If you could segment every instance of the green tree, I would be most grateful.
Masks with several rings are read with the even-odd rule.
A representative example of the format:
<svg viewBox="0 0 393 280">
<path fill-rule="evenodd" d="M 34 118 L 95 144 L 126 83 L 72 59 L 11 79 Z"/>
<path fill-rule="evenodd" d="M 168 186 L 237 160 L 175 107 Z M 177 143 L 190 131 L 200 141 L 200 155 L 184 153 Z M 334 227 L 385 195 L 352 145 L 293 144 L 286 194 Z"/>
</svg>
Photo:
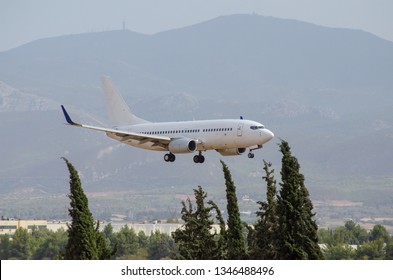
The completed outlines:
<svg viewBox="0 0 393 280">
<path fill-rule="evenodd" d="M 116 254 L 117 246 L 116 239 L 116 235 L 114 232 L 113 227 L 111 223 L 109 223 L 104 227 L 103 231 L 102 231 L 106 239 L 109 240 L 109 243 L 112 250 L 112 253 L 113 251 L 115 255 Z"/>
<path fill-rule="evenodd" d="M 32 258 L 36 260 L 48 259 L 51 260 L 56 259 L 60 259 L 62 254 L 64 254 L 64 249 L 67 243 L 67 234 L 64 229 L 60 229 L 54 232 L 46 229 L 44 230 L 41 229 L 36 232 L 41 234 L 36 234 L 35 238 L 40 238 L 39 245 L 35 250 Z"/>
<path fill-rule="evenodd" d="M 370 241 L 379 240 L 383 240 L 383 242 L 387 243 L 390 241 L 391 237 L 387 230 L 386 229 L 383 225 L 375 225 L 369 234 L 370 238 L 369 237 Z"/>
<path fill-rule="evenodd" d="M 385 254 L 384 241 L 381 239 L 377 239 L 379 240 L 375 240 L 364 243 L 361 245 L 359 245 L 356 251 L 356 259 L 363 260 L 381 260 L 385 258 Z"/>
<path fill-rule="evenodd" d="M 353 245 L 357 244 L 352 242 L 354 239 L 353 232 L 349 230 L 344 226 L 340 226 L 334 229 L 319 229 L 318 234 L 319 242 L 331 246 L 347 244 Z"/>
<path fill-rule="evenodd" d="M 349 244 L 354 245 L 353 241 L 352 243 L 353 237 L 352 232 L 351 232 L 344 226 L 338 226 L 332 233 L 331 244 L 335 245 L 344 244 Z"/>
<path fill-rule="evenodd" d="M 368 241 L 369 237 L 369 236 L 366 230 L 362 228 L 352 220 L 347 220 L 349 221 L 346 221 L 344 226 L 346 230 L 347 231 L 345 236 L 346 238 L 345 242 L 351 244 L 355 245 L 359 245 L 364 243 Z"/>
<path fill-rule="evenodd" d="M 139 246 L 138 241 L 138 237 L 134 229 L 129 227 L 125 224 L 116 235 L 116 238 L 117 250 L 116 254 L 118 257 L 123 256 L 128 256 L 137 254 L 137 253 Z"/>
<path fill-rule="evenodd" d="M 327 245 L 327 246 L 323 251 L 325 259 L 330 260 L 350 260 L 354 259 L 356 251 L 349 245 L 347 244 L 339 244 L 337 245 Z"/>
<path fill-rule="evenodd" d="M 241 259 L 245 259 L 248 257 L 246 256 L 245 239 L 243 233 L 243 224 L 240 218 L 240 214 L 236 192 L 236 188 L 234 183 L 230 172 L 226 164 L 221 160 L 221 163 L 223 167 L 226 189 L 227 207 L 228 217 L 227 224 L 228 228 L 226 232 L 227 244 L 227 255 L 228 259 L 232 260 Z"/>
<path fill-rule="evenodd" d="M 110 251 L 101 232 L 99 230 L 99 223 L 95 226 L 93 217 L 88 206 L 88 200 L 83 190 L 81 182 L 78 173 L 70 162 L 65 158 L 63 158 L 69 170 L 70 176 L 70 193 L 68 196 L 71 201 L 70 203 L 69 214 L 73 221 L 68 226 L 68 241 L 65 248 L 64 258 L 72 260 L 86 260 L 107 259 Z"/>
<path fill-rule="evenodd" d="M 226 260 L 227 258 L 227 248 L 228 246 L 227 241 L 227 237 L 226 224 L 221 212 L 221 211 L 217 205 L 214 201 L 211 200 L 207 203 L 211 206 L 211 210 L 214 210 L 216 213 L 216 219 L 218 222 L 220 228 L 220 232 L 216 236 L 217 246 L 216 255 L 213 259 Z"/>
<path fill-rule="evenodd" d="M 138 241 L 139 247 L 144 248 L 146 248 L 148 246 L 149 242 L 149 237 L 143 232 L 145 231 L 140 231 L 138 234 Z"/>
<path fill-rule="evenodd" d="M 272 163 L 264 161 L 264 167 L 265 175 L 263 178 L 267 185 L 266 198 L 266 202 L 257 201 L 260 206 L 257 212 L 258 221 L 255 225 L 255 229 L 253 233 L 251 249 L 251 259 L 276 259 L 277 257 L 278 246 L 277 241 L 277 236 L 279 236 L 279 232 L 277 210 L 277 194 L 276 181 L 274 178 L 274 169 L 271 170 Z"/>
<path fill-rule="evenodd" d="M 11 254 L 11 249 L 12 245 L 11 236 L 8 234 L 3 234 L 5 235 L 0 235 L 0 260 L 6 260 L 10 258 Z"/>
<path fill-rule="evenodd" d="M 330 245 L 333 245 L 333 230 L 329 228 L 325 229 L 326 228 L 322 228 L 318 230 L 318 237 L 319 243 Z"/>
<path fill-rule="evenodd" d="M 304 176 L 300 172 L 300 165 L 296 157 L 291 154 L 290 148 L 287 142 L 282 140 L 280 144 L 280 151 L 282 155 L 281 177 L 280 190 L 277 202 L 277 213 L 279 217 L 279 221 L 278 252 L 277 257 L 280 259 L 290 260 L 303 259 L 322 259 L 323 256 L 318 244 L 317 225 L 313 218 L 315 214 L 312 212 L 313 206 L 309 197 L 309 193 L 304 184 Z"/>
<path fill-rule="evenodd" d="M 95 230 L 97 249 L 99 259 L 104 260 L 108 260 L 112 258 L 115 254 L 115 252 L 111 250 L 111 244 L 110 240 L 106 237 L 104 233 L 99 230 L 100 226 L 100 224 L 98 220 Z"/>
<path fill-rule="evenodd" d="M 216 234 L 211 232 L 214 221 L 211 218 L 211 207 L 206 207 L 204 202 L 207 196 L 207 195 L 199 185 L 198 189 L 194 189 L 194 193 L 197 207 L 195 211 L 194 210 L 190 199 L 188 198 L 186 202 L 182 201 L 182 218 L 184 222 L 184 226 L 176 230 L 172 235 L 173 238 L 178 247 L 178 254 L 174 257 L 178 259 L 197 260 L 217 259 L 218 245 L 215 238 Z"/>
<path fill-rule="evenodd" d="M 158 231 L 155 231 L 155 232 L 151 234 L 148 240 L 147 250 L 148 252 L 148 258 L 152 260 L 158 260 L 166 258 L 170 258 L 169 257 L 174 250 L 175 245 L 173 239 L 167 234 L 162 233 Z"/>
<path fill-rule="evenodd" d="M 385 252 L 385 259 L 388 260 L 393 260 L 393 237 L 391 236 L 388 241 L 386 245 Z"/>
<path fill-rule="evenodd" d="M 10 250 L 10 254 L 9 258 L 14 259 L 24 260 L 28 260 L 31 258 L 32 254 L 32 249 L 31 234 L 29 234 L 27 229 L 20 227 L 18 228 L 17 228 L 13 236 L 12 237 L 12 241 Z"/>
</svg>

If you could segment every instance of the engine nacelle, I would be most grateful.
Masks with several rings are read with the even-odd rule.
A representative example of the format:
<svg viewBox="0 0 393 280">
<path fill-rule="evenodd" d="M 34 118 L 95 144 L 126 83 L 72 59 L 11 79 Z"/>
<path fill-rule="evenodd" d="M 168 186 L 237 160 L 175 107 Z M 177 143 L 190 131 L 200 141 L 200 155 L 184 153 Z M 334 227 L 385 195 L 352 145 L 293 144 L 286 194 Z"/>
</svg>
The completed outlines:
<svg viewBox="0 0 393 280">
<path fill-rule="evenodd" d="M 223 149 L 217 150 L 221 155 L 225 156 L 229 156 L 240 155 L 246 151 L 246 148 L 230 148 L 228 149 Z"/>
<path fill-rule="evenodd" d="M 175 139 L 170 142 L 168 146 L 168 150 L 172 153 L 176 154 L 177 153 L 191 153 L 196 151 L 197 145 L 196 141 L 192 139 L 186 138 L 178 138 L 180 139 Z"/>
</svg>

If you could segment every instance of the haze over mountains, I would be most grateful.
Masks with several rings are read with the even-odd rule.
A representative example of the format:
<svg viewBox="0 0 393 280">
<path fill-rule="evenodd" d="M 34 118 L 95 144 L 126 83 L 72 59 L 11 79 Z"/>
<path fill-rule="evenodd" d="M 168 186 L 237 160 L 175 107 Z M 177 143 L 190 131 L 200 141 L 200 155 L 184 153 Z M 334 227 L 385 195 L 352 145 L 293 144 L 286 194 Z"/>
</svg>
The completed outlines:
<svg viewBox="0 0 393 280">
<path fill-rule="evenodd" d="M 391 190 L 393 174 L 393 43 L 362 31 L 324 27 L 302 22 L 254 15 L 232 15 L 218 18 L 192 26 L 151 35 L 146 35 L 124 30 L 72 35 L 38 40 L 0 54 L 0 127 L 1 131 L 0 194 L 7 195 L 14 193 L 67 193 L 67 171 L 60 157 L 65 155 L 81 172 L 87 191 L 133 189 L 155 187 L 163 188 L 185 186 L 224 187 L 218 153 L 207 152 L 205 165 L 194 165 L 191 155 L 181 155 L 172 165 L 163 161 L 163 153 L 155 153 L 124 146 L 106 138 L 104 134 L 63 126 L 64 121 L 59 104 L 66 105 L 74 119 L 91 124 L 109 124 L 106 118 L 100 79 L 104 75 L 109 75 L 135 113 L 141 117 L 153 121 L 172 121 L 190 119 L 236 118 L 242 115 L 246 118 L 260 121 L 275 133 L 276 139 L 257 152 L 254 161 L 244 157 L 223 158 L 234 171 L 234 179 L 240 187 L 261 185 L 261 163 L 263 158 L 279 166 L 280 158 L 276 144 L 280 138 L 288 140 L 295 156 L 299 159 L 313 196 L 318 199 L 336 199 L 346 193 L 344 185 L 350 182 L 375 194 L 374 182 L 385 190 Z"/>
</svg>

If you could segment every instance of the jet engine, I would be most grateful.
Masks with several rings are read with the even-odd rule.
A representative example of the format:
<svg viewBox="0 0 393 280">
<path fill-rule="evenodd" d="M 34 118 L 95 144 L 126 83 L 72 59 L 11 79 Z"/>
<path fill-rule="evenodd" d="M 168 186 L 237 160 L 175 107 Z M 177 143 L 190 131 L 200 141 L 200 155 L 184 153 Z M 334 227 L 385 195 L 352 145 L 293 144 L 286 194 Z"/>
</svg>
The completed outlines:
<svg viewBox="0 0 393 280">
<path fill-rule="evenodd" d="M 230 148 L 228 149 L 223 149 L 217 150 L 221 155 L 225 156 L 229 156 L 240 155 L 246 151 L 246 148 Z"/>
<path fill-rule="evenodd" d="M 179 138 L 171 141 L 168 146 L 168 150 L 172 153 L 174 154 L 179 153 L 191 153 L 196 151 L 197 145 L 196 141 L 192 139 L 186 138 Z"/>
</svg>

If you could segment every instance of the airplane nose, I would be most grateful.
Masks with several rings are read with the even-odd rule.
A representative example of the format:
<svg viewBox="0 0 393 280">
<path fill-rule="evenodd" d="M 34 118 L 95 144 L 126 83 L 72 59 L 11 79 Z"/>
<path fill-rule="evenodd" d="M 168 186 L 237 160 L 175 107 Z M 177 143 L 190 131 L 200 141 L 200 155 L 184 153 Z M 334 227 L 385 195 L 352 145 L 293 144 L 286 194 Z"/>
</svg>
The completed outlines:
<svg viewBox="0 0 393 280">
<path fill-rule="evenodd" d="M 274 136 L 274 133 L 267 129 L 264 129 L 264 136 L 267 140 L 265 141 L 267 141 L 271 140 Z"/>
</svg>

